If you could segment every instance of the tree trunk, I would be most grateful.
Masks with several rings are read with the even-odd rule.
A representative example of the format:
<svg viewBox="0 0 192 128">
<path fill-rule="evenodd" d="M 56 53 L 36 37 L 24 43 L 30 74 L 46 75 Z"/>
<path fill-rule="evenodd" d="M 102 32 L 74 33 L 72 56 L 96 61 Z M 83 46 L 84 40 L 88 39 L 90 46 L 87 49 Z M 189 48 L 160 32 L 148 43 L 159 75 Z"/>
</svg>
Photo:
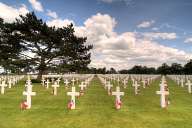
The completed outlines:
<svg viewBox="0 0 192 128">
<path fill-rule="evenodd" d="M 43 69 L 40 69 L 37 77 L 37 80 L 41 80 L 42 78 L 43 73 L 44 74 L 45 69 L 41 70 Z"/>
<path fill-rule="evenodd" d="M 41 62 L 38 68 L 39 72 L 38 75 L 37 80 L 41 80 L 42 79 L 42 75 L 43 75 L 46 69 L 45 59 L 42 57 L 41 56 L 41 61 L 39 62 Z"/>
<path fill-rule="evenodd" d="M 39 68 L 39 72 L 38 75 L 37 80 L 41 80 L 42 78 L 43 73 L 44 75 L 46 68 L 46 66 L 43 60 L 41 64 L 40 63 L 38 70 Z"/>
</svg>

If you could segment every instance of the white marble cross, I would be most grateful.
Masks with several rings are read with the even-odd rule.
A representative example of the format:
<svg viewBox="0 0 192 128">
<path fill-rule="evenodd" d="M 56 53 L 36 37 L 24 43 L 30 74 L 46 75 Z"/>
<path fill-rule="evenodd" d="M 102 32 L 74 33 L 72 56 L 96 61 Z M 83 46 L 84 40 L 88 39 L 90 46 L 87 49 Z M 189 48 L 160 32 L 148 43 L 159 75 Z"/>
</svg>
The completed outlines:
<svg viewBox="0 0 192 128">
<path fill-rule="evenodd" d="M 5 92 L 5 87 L 7 87 L 7 85 L 4 79 L 0 85 L 1 87 L 1 94 L 4 94 Z"/>
<path fill-rule="evenodd" d="M 125 78 L 123 81 L 124 88 L 128 87 L 127 86 L 127 80 Z"/>
<path fill-rule="evenodd" d="M 107 84 L 111 82 L 106 80 L 104 86 L 105 89 L 107 89 Z"/>
<path fill-rule="evenodd" d="M 118 86 L 117 85 L 116 90 L 115 92 L 111 92 L 113 93 L 111 94 L 116 96 L 116 102 L 115 103 L 116 109 L 120 109 L 121 105 L 121 101 L 120 96 L 123 96 L 124 94 L 124 92 L 120 92 L 120 87 Z"/>
<path fill-rule="evenodd" d="M 191 93 L 191 88 L 192 84 L 189 79 L 186 84 L 188 87 L 188 92 Z"/>
<path fill-rule="evenodd" d="M 60 79 L 59 77 L 56 81 L 59 86 L 60 83 Z"/>
<path fill-rule="evenodd" d="M 56 95 L 57 95 L 57 89 L 59 86 L 58 82 L 55 81 L 53 85 L 52 84 L 53 90 L 53 94 Z"/>
<path fill-rule="evenodd" d="M 167 107 L 166 99 L 166 95 L 169 95 L 169 91 L 167 91 L 166 92 L 164 83 L 161 83 L 160 86 L 160 91 L 156 91 L 156 94 L 160 94 L 161 96 L 160 101 L 162 109 L 163 108 Z"/>
<path fill-rule="evenodd" d="M 149 86 L 150 85 L 150 81 L 151 81 L 149 77 L 147 80 L 147 85 Z"/>
<path fill-rule="evenodd" d="M 78 91 L 77 93 L 75 90 L 75 87 L 72 87 L 72 92 L 67 92 L 67 95 L 71 96 L 71 108 L 69 109 L 75 109 L 75 96 L 79 96 L 80 95 Z"/>
<path fill-rule="evenodd" d="M 12 79 L 9 79 L 8 82 L 8 87 L 11 88 L 12 86 Z"/>
<path fill-rule="evenodd" d="M 49 83 L 50 83 L 48 78 L 46 82 L 45 82 L 47 90 L 49 87 Z"/>
<path fill-rule="evenodd" d="M 177 78 L 177 84 L 180 85 L 180 80 L 181 79 Z"/>
<path fill-rule="evenodd" d="M 45 79 L 43 77 L 42 80 L 41 79 L 42 82 L 43 87 L 45 84 Z"/>
<path fill-rule="evenodd" d="M 81 91 L 82 91 L 86 88 L 86 84 L 84 82 L 80 82 L 82 83 L 79 85 Z"/>
<path fill-rule="evenodd" d="M 53 78 L 51 78 L 51 83 L 54 83 L 55 79 Z"/>
<path fill-rule="evenodd" d="M 117 79 L 118 85 L 119 87 L 120 80 L 119 76 Z"/>
<path fill-rule="evenodd" d="M 143 88 L 147 87 L 146 86 L 146 80 L 144 78 L 142 81 L 143 84 Z"/>
<path fill-rule="evenodd" d="M 75 81 L 74 76 L 73 79 L 71 80 L 72 82 L 73 87 L 75 83 Z"/>
<path fill-rule="evenodd" d="M 108 84 L 107 83 L 107 81 L 105 77 L 104 79 L 104 85 Z"/>
<path fill-rule="evenodd" d="M 134 78 L 130 79 L 132 80 L 132 86 L 134 86 L 135 80 Z"/>
<path fill-rule="evenodd" d="M 27 87 L 27 86 L 32 84 L 32 83 L 29 76 L 28 77 L 28 78 L 26 82 L 25 87 Z"/>
<path fill-rule="evenodd" d="M 87 85 L 88 87 L 89 83 L 88 79 L 87 78 L 84 82 L 86 86 Z"/>
<path fill-rule="evenodd" d="M 113 86 L 109 81 L 106 86 L 107 87 L 108 95 L 111 95 L 111 89 Z"/>
<path fill-rule="evenodd" d="M 35 96 L 36 94 L 36 92 L 32 92 L 32 85 L 28 85 L 26 88 L 27 90 L 23 92 L 24 93 L 22 94 L 27 96 L 27 109 L 30 109 L 31 107 L 31 96 Z"/>
<path fill-rule="evenodd" d="M 184 79 L 182 77 L 181 82 L 181 87 L 184 87 Z"/>
<path fill-rule="evenodd" d="M 67 80 L 69 79 L 65 79 L 64 83 L 66 88 L 67 86 L 68 88 L 68 84 L 71 83 Z"/>
<path fill-rule="evenodd" d="M 137 95 L 139 90 L 139 86 L 140 86 L 137 82 L 136 80 L 135 83 L 133 85 L 135 89 L 134 88 L 135 91 L 136 96 Z"/>
<path fill-rule="evenodd" d="M 13 81 L 13 85 L 17 84 L 16 83 L 16 78 L 14 76 Z"/>
</svg>

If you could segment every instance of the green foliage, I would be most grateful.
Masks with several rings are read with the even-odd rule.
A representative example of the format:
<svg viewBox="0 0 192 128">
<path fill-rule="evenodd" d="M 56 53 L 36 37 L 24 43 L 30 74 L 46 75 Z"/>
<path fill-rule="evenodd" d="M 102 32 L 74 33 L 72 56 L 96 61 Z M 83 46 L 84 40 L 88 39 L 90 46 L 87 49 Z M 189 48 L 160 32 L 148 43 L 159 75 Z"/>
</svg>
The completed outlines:
<svg viewBox="0 0 192 128">
<path fill-rule="evenodd" d="M 192 74 L 192 58 L 191 61 L 190 59 L 188 63 L 184 65 L 184 70 L 185 74 Z"/>
<path fill-rule="evenodd" d="M 24 71 L 28 71 L 35 70 L 39 71 L 39 78 L 51 68 L 56 68 L 60 71 L 66 70 L 67 67 L 69 71 L 77 71 L 80 69 L 86 68 L 90 61 L 91 53 L 90 55 L 89 50 L 93 47 L 90 45 L 85 45 L 86 37 L 78 37 L 74 35 L 74 28 L 72 24 L 62 28 L 50 27 L 44 22 L 40 19 L 37 18 L 34 12 L 30 12 L 32 13 L 28 13 L 24 16 L 21 15 L 19 19 L 16 19 L 16 22 L 9 24 L 4 24 L 2 18 L 0 21 L 0 29 L 2 30 L 1 35 L 1 44 L 0 57 L 1 61 L 0 65 L 5 68 L 9 68 L 7 63 L 15 66 L 14 67 L 18 67 Z M 14 62 L 13 63 L 13 59 L 18 61 Z M 30 56 L 31 53 L 34 56 Z"/>
<path fill-rule="evenodd" d="M 157 72 L 158 73 L 163 75 L 170 74 L 170 67 L 165 63 L 163 63 L 162 66 L 158 67 Z"/>
<path fill-rule="evenodd" d="M 143 66 L 136 66 L 138 65 L 135 66 L 129 70 L 128 71 L 129 74 L 155 74 L 156 73 L 155 68 L 150 68 L 152 67 L 149 68 L 145 66 L 141 67 Z"/>
<path fill-rule="evenodd" d="M 31 82 L 34 83 L 41 83 L 41 80 L 35 79 L 31 79 Z"/>
<path fill-rule="evenodd" d="M 20 39 L 17 35 L 17 33 L 16 32 L 14 37 L 13 33 L 13 29 L 12 31 L 13 25 L 14 24 L 4 23 L 3 19 L 0 19 L 0 66 L 4 67 L 4 68 L 6 71 L 16 69 L 14 70 L 18 70 L 18 66 L 14 64 L 18 63 L 17 62 L 18 57 L 19 59 L 19 54 L 23 49 L 23 48 L 19 43 Z"/>
<path fill-rule="evenodd" d="M 169 66 L 168 64 L 164 63 L 156 69 L 152 67 L 140 66 L 137 65 L 132 68 L 128 70 L 124 69 L 119 71 L 119 73 L 124 74 L 160 74 L 164 75 L 169 74 L 192 74 L 192 60 L 191 60 L 183 66 L 182 65 L 177 63 L 173 63 Z"/>
</svg>

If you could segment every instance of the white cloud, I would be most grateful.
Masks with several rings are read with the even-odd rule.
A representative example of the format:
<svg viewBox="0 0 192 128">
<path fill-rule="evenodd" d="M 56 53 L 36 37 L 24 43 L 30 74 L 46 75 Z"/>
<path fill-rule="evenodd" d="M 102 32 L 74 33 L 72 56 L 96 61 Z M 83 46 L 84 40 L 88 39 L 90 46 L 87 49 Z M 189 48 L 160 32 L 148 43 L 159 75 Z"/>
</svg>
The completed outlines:
<svg viewBox="0 0 192 128">
<path fill-rule="evenodd" d="M 47 10 L 47 15 L 55 19 L 58 17 L 57 13 L 53 11 L 49 10 Z"/>
<path fill-rule="evenodd" d="M 110 3 L 114 2 L 114 0 L 99 0 L 106 3 Z"/>
<path fill-rule="evenodd" d="M 158 31 L 160 29 L 157 27 L 153 27 L 152 30 L 154 31 Z"/>
<path fill-rule="evenodd" d="M 192 43 L 192 37 L 188 37 L 190 38 L 186 38 L 184 42 L 187 43 Z"/>
<path fill-rule="evenodd" d="M 170 40 L 178 38 L 177 37 L 176 33 L 169 33 L 163 32 L 165 33 L 159 32 L 150 32 L 142 34 L 145 35 L 143 36 L 151 39 L 165 39 Z"/>
<path fill-rule="evenodd" d="M 116 23 L 115 19 L 106 14 L 103 15 L 99 13 L 89 18 L 84 22 L 84 26 L 78 27 L 76 27 L 76 34 L 80 36 L 84 35 L 88 36 L 91 40 L 92 43 L 93 39 L 95 41 L 97 41 L 104 38 L 104 39 L 108 37 L 110 37 L 116 34 L 113 32 L 113 28 L 114 28 L 117 22 Z"/>
<path fill-rule="evenodd" d="M 129 5 L 134 1 L 132 0 L 99 0 L 99 1 L 109 4 L 116 2 L 123 2 L 127 5 Z"/>
<path fill-rule="evenodd" d="M 42 5 L 39 1 L 35 0 L 28 0 L 32 6 L 34 10 L 35 9 L 37 11 L 43 12 L 44 10 Z"/>
<path fill-rule="evenodd" d="M 12 22 L 16 19 L 14 18 L 19 18 L 19 15 L 25 15 L 28 11 L 29 13 L 29 11 L 25 5 L 23 4 L 18 8 L 13 7 L 5 4 L 1 2 L 0 3 L 0 17 L 4 19 L 6 23 L 7 22 Z"/>
<path fill-rule="evenodd" d="M 151 21 L 144 21 L 137 25 L 138 28 L 148 28 L 152 26 L 155 22 L 154 20 L 149 20 Z"/>
<path fill-rule="evenodd" d="M 52 20 L 47 22 L 48 26 L 50 26 L 61 27 L 66 26 L 72 23 L 74 24 L 75 23 L 71 20 L 67 19 L 61 20 L 63 19 L 54 19 Z"/>
<path fill-rule="evenodd" d="M 93 44 L 93 48 L 91 51 L 92 54 L 91 59 L 91 64 L 88 66 L 99 67 L 106 67 L 108 68 L 113 67 L 117 69 L 130 68 L 137 64 L 149 66 L 154 66 L 156 67 L 160 65 L 165 62 L 169 64 L 175 62 L 184 63 L 192 57 L 192 53 L 187 53 L 184 51 L 178 49 L 165 46 L 154 40 L 155 39 L 169 39 L 169 40 L 177 38 L 177 35 L 174 33 L 147 33 L 129 32 L 125 32 L 121 34 L 117 34 L 114 30 L 117 23 L 115 19 L 107 14 L 102 14 L 98 13 L 98 14 L 92 16 L 85 21 L 83 26 L 75 26 L 75 34 L 78 36 L 86 36 L 87 40 L 86 44 Z M 65 24 L 62 19 L 59 24 L 59 22 L 53 22 L 54 20 L 51 21 L 52 25 L 57 25 L 61 27 L 66 25 L 68 23 L 73 21 L 68 20 Z"/>
<path fill-rule="evenodd" d="M 104 66 L 109 68 L 113 67 L 117 69 L 130 68 L 134 65 L 138 64 L 157 67 L 158 66 L 165 62 L 170 63 L 176 62 L 183 63 L 190 59 L 192 56 L 192 54 L 178 49 L 165 46 L 160 44 L 153 39 L 165 39 L 167 40 L 176 39 L 177 37 L 176 33 L 148 33 L 126 32 L 121 34 L 117 34 L 114 30 L 115 26 L 118 22 L 113 18 L 105 13 L 105 15 L 101 14 L 97 14 L 87 19 L 84 23 L 84 26 L 76 26 L 75 28 L 77 36 L 87 36 L 87 44 L 93 44 L 92 56 L 91 61 L 92 59 L 90 66 L 98 67 L 102 67 Z"/>
</svg>

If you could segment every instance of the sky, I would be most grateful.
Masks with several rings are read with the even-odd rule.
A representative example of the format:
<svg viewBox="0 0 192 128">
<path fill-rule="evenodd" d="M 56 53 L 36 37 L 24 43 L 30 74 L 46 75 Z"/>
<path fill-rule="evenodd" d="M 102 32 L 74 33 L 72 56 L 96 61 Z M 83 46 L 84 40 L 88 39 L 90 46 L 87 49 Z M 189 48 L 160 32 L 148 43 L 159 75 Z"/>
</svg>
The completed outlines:
<svg viewBox="0 0 192 128">
<path fill-rule="evenodd" d="M 90 67 L 97 67 L 95 68 L 103 67 L 119 69 L 128 69 L 136 65 L 155 67 L 159 66 L 163 63 L 167 63 L 170 64 L 175 62 L 183 64 L 187 63 L 192 57 L 192 0 L 0 0 L 0 17 L 2 18 L 7 22 L 12 22 L 21 15 L 24 15 L 28 12 L 34 11 L 39 18 L 41 18 L 50 26 L 62 27 L 73 22 L 75 29 L 75 34 L 78 36 L 86 36 L 87 40 L 86 44 L 91 44 L 93 45 Z"/>
</svg>

